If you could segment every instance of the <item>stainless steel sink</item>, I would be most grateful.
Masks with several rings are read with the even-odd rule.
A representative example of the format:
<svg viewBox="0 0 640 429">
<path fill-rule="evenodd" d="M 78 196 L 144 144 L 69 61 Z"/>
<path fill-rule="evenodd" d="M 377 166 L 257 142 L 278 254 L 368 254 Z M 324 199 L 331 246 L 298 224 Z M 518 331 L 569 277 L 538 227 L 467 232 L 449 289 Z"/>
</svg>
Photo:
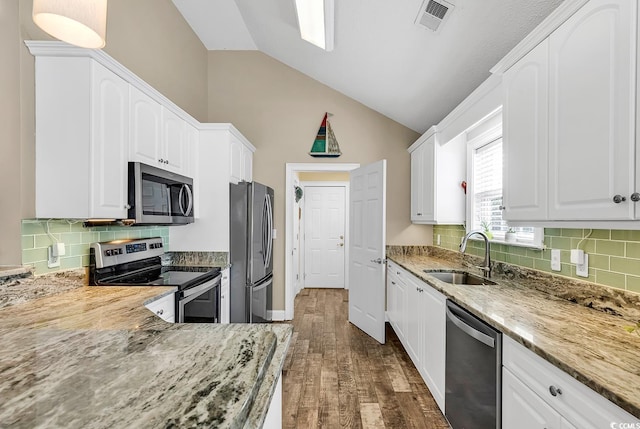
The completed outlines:
<svg viewBox="0 0 640 429">
<path fill-rule="evenodd" d="M 451 271 L 441 272 L 443 271 L 437 272 L 426 270 L 423 271 L 437 279 L 446 283 L 462 285 L 495 285 L 496 283 L 492 281 L 476 275 L 466 272 L 455 272 Z"/>
</svg>

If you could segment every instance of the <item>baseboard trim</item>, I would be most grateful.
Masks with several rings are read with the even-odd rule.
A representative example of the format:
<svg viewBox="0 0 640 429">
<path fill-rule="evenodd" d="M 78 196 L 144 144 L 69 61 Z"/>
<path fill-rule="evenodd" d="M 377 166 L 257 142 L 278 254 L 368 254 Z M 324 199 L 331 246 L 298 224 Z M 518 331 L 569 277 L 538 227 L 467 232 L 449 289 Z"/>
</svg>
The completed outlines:
<svg viewBox="0 0 640 429">
<path fill-rule="evenodd" d="M 270 314 L 272 322 L 273 321 L 282 321 L 286 320 L 285 317 L 285 311 L 283 310 L 272 310 L 267 312 L 269 316 Z"/>
</svg>

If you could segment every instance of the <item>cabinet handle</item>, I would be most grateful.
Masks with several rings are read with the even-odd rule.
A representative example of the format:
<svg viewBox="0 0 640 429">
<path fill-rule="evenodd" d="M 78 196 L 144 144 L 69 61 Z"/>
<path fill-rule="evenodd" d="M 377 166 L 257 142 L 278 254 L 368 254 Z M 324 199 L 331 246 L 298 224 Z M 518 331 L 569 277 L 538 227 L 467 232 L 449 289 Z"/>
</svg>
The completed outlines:
<svg viewBox="0 0 640 429">
<path fill-rule="evenodd" d="M 422 213 L 416 213 L 417 216 L 422 216 Z"/>
<path fill-rule="evenodd" d="M 169 164 L 169 161 L 167 160 L 164 161 L 165 164 Z"/>
<path fill-rule="evenodd" d="M 394 285 L 397 284 L 393 281 L 391 282 L 393 286 Z"/>
<path fill-rule="evenodd" d="M 634 192 L 630 197 L 631 201 L 636 202 L 640 201 L 640 193 L 636 192 Z"/>
<path fill-rule="evenodd" d="M 400 275 L 402 273 L 398 271 L 397 274 L 398 275 Z"/>
<path fill-rule="evenodd" d="M 562 394 L 562 392 L 560 388 L 556 388 L 556 387 L 552 385 L 549 387 L 549 391 L 551 395 L 555 397 Z"/>
<path fill-rule="evenodd" d="M 131 205 L 127 204 L 126 205 L 125 203 L 124 208 L 128 210 L 131 209 Z"/>
<path fill-rule="evenodd" d="M 503 211 L 507 208 L 505 206 L 501 205 L 499 206 L 499 210 Z"/>
<path fill-rule="evenodd" d="M 165 312 L 163 311 L 165 310 L 161 309 L 157 311 L 156 314 L 161 315 Z"/>
<path fill-rule="evenodd" d="M 617 204 L 621 203 L 622 202 L 626 201 L 626 197 L 622 196 L 618 194 L 613 197 L 613 202 Z"/>
<path fill-rule="evenodd" d="M 164 163 L 164 160 L 163 159 L 159 159 L 158 162 L 163 163 Z"/>
</svg>

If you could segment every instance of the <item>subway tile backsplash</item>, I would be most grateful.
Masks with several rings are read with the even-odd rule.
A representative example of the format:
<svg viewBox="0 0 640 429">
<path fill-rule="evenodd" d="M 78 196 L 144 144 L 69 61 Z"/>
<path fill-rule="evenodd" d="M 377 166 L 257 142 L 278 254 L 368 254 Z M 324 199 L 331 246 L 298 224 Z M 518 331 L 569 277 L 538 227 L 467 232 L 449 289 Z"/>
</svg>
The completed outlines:
<svg viewBox="0 0 640 429">
<path fill-rule="evenodd" d="M 548 249 L 542 250 L 514 246 L 498 243 L 491 243 L 491 256 L 493 260 L 522 266 L 630 291 L 640 293 L 640 231 L 589 229 L 572 229 L 546 228 L 544 232 L 544 243 Z M 439 225 L 433 227 L 434 243 L 440 234 L 440 247 L 456 251 L 466 230 L 460 225 Z M 570 250 L 578 248 L 578 244 L 589 256 L 589 278 L 576 276 L 575 265 L 570 263 Z M 551 270 L 551 248 L 561 249 L 561 272 Z M 480 241 L 471 241 L 466 251 L 481 257 L 484 253 L 484 243 Z"/>
<path fill-rule="evenodd" d="M 110 241 L 116 239 L 162 237 L 166 251 L 169 251 L 169 231 L 167 226 L 137 226 L 133 227 L 119 226 L 108 226 L 84 227 L 82 221 L 58 219 L 50 220 L 22 220 L 22 259 L 23 265 L 30 265 L 35 267 L 35 275 L 84 267 L 89 265 L 89 245 L 94 242 Z M 47 263 L 48 252 L 47 248 L 56 241 L 65 244 L 65 255 L 60 258 L 61 266 L 54 268 L 48 268 Z"/>
</svg>

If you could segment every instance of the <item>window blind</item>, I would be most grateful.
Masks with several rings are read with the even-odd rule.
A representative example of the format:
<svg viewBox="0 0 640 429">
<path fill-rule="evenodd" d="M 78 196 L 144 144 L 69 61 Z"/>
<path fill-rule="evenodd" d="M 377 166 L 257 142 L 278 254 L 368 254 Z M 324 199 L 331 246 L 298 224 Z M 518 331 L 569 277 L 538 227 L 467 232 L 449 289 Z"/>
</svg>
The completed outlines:
<svg viewBox="0 0 640 429">
<path fill-rule="evenodd" d="M 505 234 L 509 228 L 506 221 L 502 218 L 502 211 L 501 207 L 503 203 L 502 192 L 502 137 L 475 149 L 473 160 L 473 188 L 474 192 L 473 199 L 474 206 L 473 211 L 473 229 L 489 230 L 493 235 L 494 239 L 503 240 Z M 534 243 L 534 228 L 530 227 L 515 228 L 517 241 L 525 243 Z"/>
</svg>

